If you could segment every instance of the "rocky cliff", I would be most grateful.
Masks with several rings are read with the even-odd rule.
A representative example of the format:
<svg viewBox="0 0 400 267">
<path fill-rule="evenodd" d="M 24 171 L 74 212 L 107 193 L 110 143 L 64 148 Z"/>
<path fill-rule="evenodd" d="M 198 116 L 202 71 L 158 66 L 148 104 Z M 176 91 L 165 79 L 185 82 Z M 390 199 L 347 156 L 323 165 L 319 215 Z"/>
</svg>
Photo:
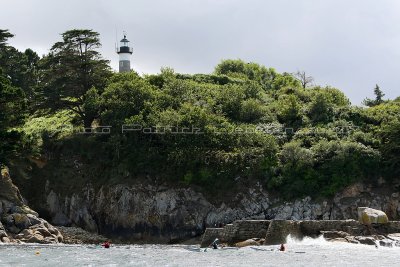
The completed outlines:
<svg viewBox="0 0 400 267">
<path fill-rule="evenodd" d="M 45 201 L 35 204 L 40 205 L 40 209 L 48 212 L 50 221 L 57 225 L 76 225 L 88 230 L 114 237 L 130 240 L 141 240 L 151 242 L 175 242 L 192 237 L 198 236 L 203 233 L 206 227 L 230 223 L 236 220 L 246 219 L 321 220 L 357 219 L 357 207 L 366 206 L 385 211 L 391 219 L 398 219 L 400 214 L 399 193 L 384 184 L 374 187 L 362 184 L 355 184 L 339 193 L 332 199 L 326 199 L 314 200 L 309 197 L 291 202 L 282 201 L 279 197 L 273 197 L 259 185 L 248 187 L 242 192 L 234 195 L 218 203 L 210 201 L 202 194 L 191 188 L 175 188 L 150 184 L 122 185 L 104 186 L 97 190 L 89 183 L 80 191 L 68 195 L 58 191 L 48 181 L 43 191 L 46 196 Z"/>
<path fill-rule="evenodd" d="M 63 241 L 63 237 L 57 229 L 41 218 L 39 218 L 37 213 L 29 208 L 25 203 L 17 187 L 13 183 L 10 177 L 8 169 L 2 168 L 0 176 L 0 243 L 4 242 L 7 243 L 11 242 L 16 243 L 22 242 L 35 243 L 57 243 Z"/>
</svg>

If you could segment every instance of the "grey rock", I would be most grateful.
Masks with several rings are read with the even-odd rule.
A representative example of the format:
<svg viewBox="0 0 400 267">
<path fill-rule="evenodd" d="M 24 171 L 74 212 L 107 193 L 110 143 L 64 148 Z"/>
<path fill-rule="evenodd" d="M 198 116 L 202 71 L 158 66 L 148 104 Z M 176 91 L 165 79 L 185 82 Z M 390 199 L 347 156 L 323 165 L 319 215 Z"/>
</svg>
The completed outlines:
<svg viewBox="0 0 400 267">
<path fill-rule="evenodd" d="M 48 229 L 43 227 L 44 228 L 37 228 L 36 231 L 38 234 L 39 232 L 41 236 L 46 237 L 51 237 L 52 235 L 49 231 Z"/>
<path fill-rule="evenodd" d="M 10 212 L 10 211 L 15 205 L 15 204 L 7 200 L 3 199 L 0 200 L 0 201 L 2 204 L 2 214 L 6 214 Z"/>
<path fill-rule="evenodd" d="M 3 237 L 7 237 L 7 234 L 5 229 L 2 223 L 0 221 L 0 241 Z"/>
<path fill-rule="evenodd" d="M 26 214 L 20 213 L 16 213 L 12 214 L 12 215 L 14 223 L 15 226 L 20 229 L 25 229 L 29 227 L 31 225 L 30 220 Z"/>
<path fill-rule="evenodd" d="M 360 244 L 372 245 L 376 245 L 376 240 L 372 237 L 357 236 L 356 235 L 355 240 L 359 241 Z"/>
<path fill-rule="evenodd" d="M 324 238 L 329 239 L 344 238 L 350 235 L 349 233 L 341 231 L 321 231 L 321 235 L 322 234 Z"/>
<path fill-rule="evenodd" d="M 387 239 L 384 239 L 379 241 L 379 245 L 385 247 L 391 247 L 395 246 L 396 241 L 391 240 Z"/>
<path fill-rule="evenodd" d="M 28 243 L 46 243 L 45 239 L 42 235 L 38 234 L 35 234 L 31 236 L 25 240 L 24 241 Z"/>
<path fill-rule="evenodd" d="M 2 221 L 4 224 L 6 228 L 14 226 L 14 217 L 10 214 L 8 214 L 2 217 Z"/>
<path fill-rule="evenodd" d="M 1 238 L 0 238 L 2 242 L 6 243 L 10 243 L 12 241 L 7 237 L 3 237 Z"/>
<path fill-rule="evenodd" d="M 42 223 L 43 220 L 40 219 L 36 216 L 31 214 L 27 214 L 27 216 L 29 219 L 31 225 L 34 225 Z"/>
<path fill-rule="evenodd" d="M 18 228 L 14 225 L 13 225 L 9 227 L 7 227 L 7 231 L 14 234 L 17 234 L 22 230 Z"/>
<path fill-rule="evenodd" d="M 18 189 L 12 182 L 11 178 L 8 173 L 2 170 L 0 180 L 0 216 L 1 220 L 0 225 L 0 242 L 22 242 L 55 243 L 62 239 L 62 235 L 44 220 L 38 217 L 38 213 L 34 211 L 24 204 L 26 202 L 20 194 Z"/>
<path fill-rule="evenodd" d="M 24 211 L 22 207 L 21 206 L 13 205 L 10 210 L 9 213 L 24 213 Z"/>
</svg>

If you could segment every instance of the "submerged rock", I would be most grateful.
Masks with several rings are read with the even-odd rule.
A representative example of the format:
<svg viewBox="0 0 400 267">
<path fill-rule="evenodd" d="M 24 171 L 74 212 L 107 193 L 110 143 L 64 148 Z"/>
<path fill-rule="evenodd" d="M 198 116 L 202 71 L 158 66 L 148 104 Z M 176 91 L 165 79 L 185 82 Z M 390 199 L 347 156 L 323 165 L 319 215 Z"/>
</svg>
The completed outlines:
<svg viewBox="0 0 400 267">
<path fill-rule="evenodd" d="M 344 239 L 350 235 L 349 233 L 341 231 L 321 231 L 321 233 L 325 239 L 336 239 L 340 238 Z"/>
<path fill-rule="evenodd" d="M 396 241 L 395 241 L 388 239 L 384 239 L 379 241 L 379 245 L 385 247 L 392 247 L 396 245 Z"/>
<path fill-rule="evenodd" d="M 236 243 L 235 246 L 238 247 L 255 246 L 263 245 L 265 241 L 265 239 L 259 238 L 253 238 L 240 242 Z"/>
<path fill-rule="evenodd" d="M 102 243 L 107 240 L 109 240 L 107 238 L 101 235 L 95 233 L 91 233 L 80 228 L 76 227 L 65 227 L 61 226 L 56 228 L 58 228 L 58 229 L 62 234 L 64 238 L 63 242 L 67 244 L 97 244 Z"/>
<path fill-rule="evenodd" d="M 371 245 L 375 245 L 377 244 L 375 238 L 373 237 L 366 236 L 368 237 L 362 236 L 357 236 L 353 238 L 358 241 L 360 244 Z"/>
</svg>

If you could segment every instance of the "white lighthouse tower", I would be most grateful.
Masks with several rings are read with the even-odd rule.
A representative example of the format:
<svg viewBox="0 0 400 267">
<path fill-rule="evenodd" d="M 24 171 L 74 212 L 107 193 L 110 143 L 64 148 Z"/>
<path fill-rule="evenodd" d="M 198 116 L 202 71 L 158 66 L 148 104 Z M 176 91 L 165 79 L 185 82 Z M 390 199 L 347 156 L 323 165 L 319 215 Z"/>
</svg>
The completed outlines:
<svg viewBox="0 0 400 267">
<path fill-rule="evenodd" d="M 133 52 L 133 48 L 129 46 L 129 40 L 126 39 L 126 35 L 124 32 L 124 37 L 120 42 L 120 46 L 115 49 L 118 51 L 116 51 L 119 55 L 119 72 L 128 72 L 131 70 L 130 63 L 130 58 Z"/>
</svg>

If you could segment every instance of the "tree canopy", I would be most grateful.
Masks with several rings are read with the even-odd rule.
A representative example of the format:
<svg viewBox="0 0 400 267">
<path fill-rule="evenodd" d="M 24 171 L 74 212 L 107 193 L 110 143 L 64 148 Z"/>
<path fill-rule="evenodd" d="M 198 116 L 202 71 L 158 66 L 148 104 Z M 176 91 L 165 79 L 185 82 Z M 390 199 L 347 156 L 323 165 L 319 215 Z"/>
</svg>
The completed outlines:
<svg viewBox="0 0 400 267">
<path fill-rule="evenodd" d="M 0 106 L 0 165 L 5 163 L 9 155 L 17 149 L 17 144 L 19 140 L 19 133 L 12 128 L 21 124 L 25 110 L 25 95 L 21 88 L 14 86 L 9 76 L 3 71 L 7 66 L 5 63 L 4 57 L 5 51 L 9 49 L 7 45 L 7 39 L 14 36 L 6 30 L 0 30 Z"/>
<path fill-rule="evenodd" d="M 33 154 L 57 153 L 77 157 L 89 167 L 88 172 L 101 169 L 101 174 L 94 175 L 100 181 L 126 182 L 141 177 L 157 177 L 166 181 L 199 187 L 211 193 L 256 182 L 285 197 L 292 198 L 306 195 L 319 196 L 331 196 L 344 187 L 356 181 L 376 182 L 380 176 L 392 180 L 399 176 L 399 130 L 400 100 L 383 100 L 384 95 L 377 85 L 374 91 L 376 98 L 366 103 L 367 107 L 352 106 L 349 100 L 339 89 L 314 85 L 311 78 L 303 72 L 298 75 L 283 73 L 257 63 L 240 60 L 222 60 L 211 74 L 179 74 L 170 68 L 162 68 L 159 74 L 141 75 L 134 72 L 114 73 L 98 51 L 100 44 L 99 34 L 92 30 L 73 29 L 62 34 L 62 39 L 51 47 L 49 54 L 41 58 L 31 49 L 21 52 L 6 43 L 13 35 L 6 30 L 0 30 L 0 161 L 5 163 L 7 156 L 22 157 Z M 59 130 L 63 126 L 111 127 L 110 132 L 77 134 L 74 130 L 69 131 Z M 64 162 L 55 158 L 50 164 L 58 169 Z M 69 179 L 84 179 L 79 175 L 71 175 Z"/>
<path fill-rule="evenodd" d="M 67 109 L 71 110 L 79 116 L 85 127 L 90 127 L 96 115 L 93 111 L 89 112 L 83 109 L 88 97 L 87 93 L 92 87 L 99 91 L 104 90 L 107 79 L 112 74 L 107 60 L 103 59 L 101 55 L 97 50 L 101 45 L 98 33 L 91 30 L 81 29 L 73 29 L 62 34 L 62 40 L 53 45 L 48 55 L 41 61 L 41 84 L 44 98 L 43 101 L 44 105 L 54 110 Z"/>
<path fill-rule="evenodd" d="M 372 99 L 366 98 L 363 102 L 364 105 L 367 106 L 371 107 L 382 104 L 384 102 L 383 98 L 385 95 L 381 90 L 379 86 L 378 87 L 377 83 L 374 89 L 375 99 Z"/>
</svg>

